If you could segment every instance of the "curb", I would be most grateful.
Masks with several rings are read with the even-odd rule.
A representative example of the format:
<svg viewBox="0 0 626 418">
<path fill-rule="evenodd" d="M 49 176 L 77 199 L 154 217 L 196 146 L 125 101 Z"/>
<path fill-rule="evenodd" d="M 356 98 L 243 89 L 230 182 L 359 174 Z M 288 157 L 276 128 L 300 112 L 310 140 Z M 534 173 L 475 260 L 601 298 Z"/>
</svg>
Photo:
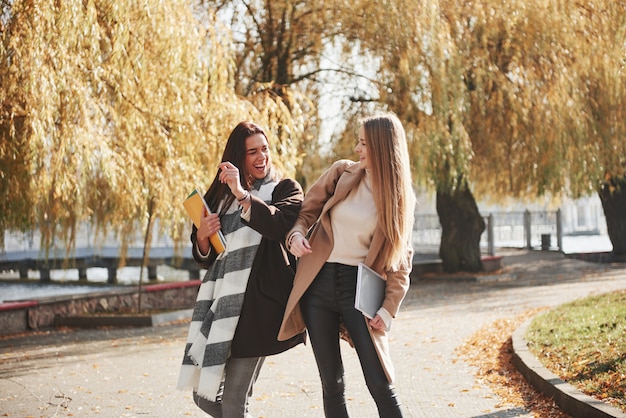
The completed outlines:
<svg viewBox="0 0 626 418">
<path fill-rule="evenodd" d="M 131 326 L 140 327 L 158 325 L 192 317 L 190 313 L 182 317 L 174 312 L 194 307 L 200 280 L 188 280 L 190 281 L 170 282 L 146 285 L 140 291 L 134 286 L 126 286 L 83 293 L 40 297 L 36 300 L 17 300 L 0 303 L 0 336 L 15 334 L 31 330 L 42 329 L 60 325 L 74 327 L 90 328 L 108 326 Z M 116 310 L 137 305 L 136 297 L 141 292 L 145 298 L 146 313 L 133 315 L 121 314 Z"/>
<path fill-rule="evenodd" d="M 93 328 L 107 326 L 111 326 L 118 327 L 122 326 L 135 327 L 144 327 L 157 326 L 184 319 L 190 319 L 194 309 L 187 309 L 170 312 L 148 315 L 114 315 L 116 314 L 104 315 L 68 316 L 69 317 L 59 316 L 55 317 L 55 326 L 63 326 L 79 328 Z"/>
<path fill-rule="evenodd" d="M 418 259 L 417 254 L 414 254 L 410 276 L 412 280 L 428 280 L 430 275 L 441 275 L 445 273 L 443 269 L 442 260 L 438 258 Z M 489 255 L 484 255 L 480 257 L 483 264 L 483 272 L 489 273 L 498 271 L 503 268 L 502 259 L 503 261 L 503 256 Z M 474 275 L 468 274 L 464 275 L 468 277 L 462 277 L 461 280 L 475 280 Z"/>
<path fill-rule="evenodd" d="M 524 336 L 533 318 L 530 318 L 512 334 L 513 363 L 518 370 L 530 384 L 540 392 L 554 400 L 561 410 L 575 418 L 626 418 L 626 413 L 604 402 L 582 393 L 544 367 L 530 351 Z"/>
</svg>

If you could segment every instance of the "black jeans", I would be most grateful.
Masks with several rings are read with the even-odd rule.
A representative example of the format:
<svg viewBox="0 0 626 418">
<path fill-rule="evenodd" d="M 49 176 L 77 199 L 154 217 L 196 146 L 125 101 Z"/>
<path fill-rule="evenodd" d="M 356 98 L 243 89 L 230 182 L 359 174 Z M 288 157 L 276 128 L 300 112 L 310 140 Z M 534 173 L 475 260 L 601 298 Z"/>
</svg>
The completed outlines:
<svg viewBox="0 0 626 418">
<path fill-rule="evenodd" d="M 368 389 L 377 405 L 379 416 L 384 418 L 401 417 L 400 403 L 393 386 L 388 382 L 372 341 L 363 315 L 354 306 L 357 267 L 334 263 L 326 263 L 302 298 L 300 304 L 303 316 L 308 332 L 322 383 L 324 410 L 326 418 L 341 418 L 348 417 L 345 399 L 344 371 L 339 344 L 339 326 L 341 320 L 349 333 L 358 355 Z"/>
</svg>

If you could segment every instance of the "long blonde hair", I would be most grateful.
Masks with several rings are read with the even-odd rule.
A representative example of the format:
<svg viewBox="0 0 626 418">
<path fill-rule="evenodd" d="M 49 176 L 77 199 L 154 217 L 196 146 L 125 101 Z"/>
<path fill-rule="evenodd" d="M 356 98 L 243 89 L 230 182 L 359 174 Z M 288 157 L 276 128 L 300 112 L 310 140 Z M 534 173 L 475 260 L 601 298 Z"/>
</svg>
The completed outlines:
<svg viewBox="0 0 626 418">
<path fill-rule="evenodd" d="M 378 212 L 378 223 L 386 239 L 386 243 L 383 247 L 382 254 L 386 269 L 398 269 L 406 259 L 411 240 L 416 199 L 413 191 L 408 150 L 405 132 L 403 127 L 396 115 L 388 113 L 366 118 L 361 121 L 371 162 L 371 175 L 373 196 Z"/>
</svg>

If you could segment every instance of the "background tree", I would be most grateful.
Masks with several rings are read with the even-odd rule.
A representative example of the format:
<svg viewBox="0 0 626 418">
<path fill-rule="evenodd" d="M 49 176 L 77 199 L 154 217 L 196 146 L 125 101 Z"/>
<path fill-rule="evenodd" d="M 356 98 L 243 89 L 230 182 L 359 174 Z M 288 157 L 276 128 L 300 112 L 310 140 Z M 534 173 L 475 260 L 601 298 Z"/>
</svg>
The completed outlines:
<svg viewBox="0 0 626 418">
<path fill-rule="evenodd" d="M 151 222 L 154 214 L 163 214 L 164 203 L 182 195 L 184 186 L 192 178 L 190 173 L 179 169 L 176 154 L 189 140 L 192 144 L 206 141 L 201 131 L 202 101 L 205 96 L 200 76 L 203 62 L 199 58 L 202 40 L 191 15 L 185 7 L 172 3 L 173 9 L 164 8 L 157 2 L 145 4 L 71 1 L 62 3 L 25 1 L 14 3 L 11 8 L 10 28 L 5 34 L 2 65 L 3 81 L 2 147 L 11 148 L 11 144 L 24 144 L 28 152 L 20 155 L 28 179 L 19 189 L 2 187 L 12 205 L 22 199 L 32 202 L 28 224 L 38 226 L 42 233 L 42 248 L 50 249 L 57 234 L 70 250 L 75 242 L 74 232 L 79 221 L 90 220 L 100 228 L 110 228 L 119 236 L 123 254 L 137 223 Z M 13 173 L 2 170 L 10 185 Z M 172 222 L 163 216 L 162 227 Z M 187 177 L 187 182 L 177 182 L 181 175 Z"/>
<path fill-rule="evenodd" d="M 1 94 L 0 148 L 3 211 L 0 215 L 3 230 L 39 228 L 42 232 L 41 248 L 51 249 L 57 236 L 65 244 L 67 253 L 71 254 L 78 222 L 88 221 L 96 225 L 100 234 L 114 233 L 119 239 L 122 257 L 135 231 L 145 231 L 145 248 L 149 250 L 154 222 L 176 242 L 185 240 L 190 223 L 182 207 L 182 200 L 195 187 L 208 187 L 221 156 L 222 146 L 233 126 L 242 119 L 253 119 L 259 123 L 293 132 L 297 129 L 284 105 L 263 94 L 251 94 L 248 100 L 242 100 L 233 90 L 233 68 L 228 49 L 222 47 L 229 34 L 210 22 L 204 30 L 185 2 L 61 2 L 20 1 L 11 4 L 3 27 L 0 68 L 3 86 Z M 296 138 L 281 142 L 276 162 L 288 169 L 299 160 L 289 149 Z"/>
<path fill-rule="evenodd" d="M 626 60 L 626 3 L 597 0 L 589 4 L 580 4 L 570 13 L 574 22 L 572 29 L 577 41 L 572 47 L 576 57 L 576 64 L 572 70 L 579 81 L 572 95 L 578 106 L 568 113 L 568 133 L 573 140 L 568 149 L 567 159 L 570 163 L 569 180 L 572 193 L 575 197 L 597 192 L 601 200 L 607 224 L 607 231 L 613 246 L 613 254 L 620 256 L 626 255 Z"/>
<path fill-rule="evenodd" d="M 362 21 L 352 22 L 358 5 L 345 1 L 263 0 L 254 1 L 210 0 L 203 3 L 209 10 L 216 10 L 218 15 L 233 32 L 235 72 L 234 76 L 236 92 L 247 98 L 252 93 L 265 92 L 279 98 L 291 111 L 300 128 L 301 137 L 298 147 L 299 154 L 306 157 L 306 163 L 298 167 L 298 178 L 305 188 L 328 164 L 328 160 L 336 158 L 336 151 L 320 141 L 322 134 L 322 116 L 329 119 L 327 130 L 334 131 L 334 125 L 346 126 L 344 110 L 341 106 L 347 103 L 363 73 L 354 71 L 353 56 L 342 62 L 340 51 L 344 48 L 351 50 L 350 45 L 346 43 L 344 33 L 356 25 L 363 25 Z M 352 154 L 353 143 L 346 151 L 339 154 Z M 299 105 L 299 113 L 293 110 Z"/>
<path fill-rule="evenodd" d="M 473 179 L 480 194 L 488 198 L 510 198 L 526 200 L 547 196 L 558 201 L 562 196 L 581 197 L 597 190 L 609 190 L 608 184 L 624 175 L 624 127 L 622 110 L 624 87 L 624 5 L 601 1 L 576 5 L 537 1 L 533 2 L 508 2 L 483 8 L 472 6 L 470 10 L 461 13 L 452 27 L 462 27 L 461 22 L 474 22 L 465 31 L 466 54 L 475 61 L 468 68 L 466 79 L 472 100 L 472 113 L 467 125 L 475 155 L 473 159 Z M 624 200 L 609 211 L 602 196 L 609 231 L 621 228 L 621 236 L 626 238 Z M 619 202 L 619 193 L 608 193 L 612 202 Z M 615 252 L 619 252 L 614 233 L 610 235 Z"/>
<path fill-rule="evenodd" d="M 623 253 L 626 234 L 624 218 L 624 62 L 626 6 L 618 2 L 599 0 L 574 5 L 544 0 L 491 1 L 432 0 L 356 1 L 203 1 L 193 12 L 185 2 L 77 2 L 23 2 L 3 2 L 0 74 L 3 85 L 0 95 L 0 223 L 3 229 L 41 227 L 44 248 L 51 248 L 57 235 L 71 247 L 78 222 L 91 221 L 103 231 L 115 231 L 125 248 L 133 231 L 146 231 L 146 248 L 156 218 L 160 229 L 181 243 L 189 224 L 179 201 L 194 187 L 207 187 L 229 131 L 239 120 L 251 118 L 270 128 L 276 159 L 288 175 L 296 171 L 305 188 L 333 158 L 352 156 L 357 118 L 381 109 L 396 111 L 407 129 L 416 185 L 434 190 L 443 231 L 440 253 L 447 271 L 481 270 L 479 241 L 485 226 L 475 200 L 496 200 L 576 197 L 597 191 L 601 195 L 615 252 Z M 333 142 L 323 144 L 323 117 L 333 121 Z"/>
<path fill-rule="evenodd" d="M 544 196 L 555 200 L 566 195 L 576 197 L 579 186 L 571 183 L 581 176 L 572 165 L 576 146 L 589 140 L 587 124 L 572 119 L 589 112 L 575 91 L 582 91 L 586 77 L 576 69 L 581 56 L 594 56 L 587 51 L 582 54 L 579 26 L 586 18 L 584 9 L 606 11 L 603 2 L 576 6 L 539 0 L 503 2 L 484 0 L 476 2 L 395 0 L 384 4 L 363 0 L 352 4 L 348 11 L 341 2 L 332 2 L 324 7 L 296 2 L 225 2 L 231 7 L 242 6 L 229 26 L 244 28 L 238 62 L 243 70 L 235 75 L 247 86 L 251 80 L 280 80 L 294 87 L 299 74 L 306 74 L 310 86 L 322 79 L 324 59 L 351 63 L 331 75 L 353 91 L 344 90 L 342 131 L 334 138 L 331 158 L 351 156 L 356 118 L 384 108 L 396 112 L 404 122 L 411 144 L 416 184 L 436 190 L 438 212 L 442 226 L 441 256 L 446 271 L 481 271 L 480 237 L 485 228 L 474 194 L 484 201 L 535 200 Z M 294 38 L 315 48 L 295 48 L 291 51 L 308 51 L 308 55 L 292 54 L 293 68 L 287 64 Z M 622 6 L 612 6 L 615 13 L 604 21 L 604 27 L 621 27 L 618 17 Z M 605 45 L 620 45 L 621 30 L 612 39 L 590 36 Z M 302 152 L 316 156 L 315 149 L 303 148 Z M 321 95 L 307 94 L 317 104 Z M 315 14 L 324 10 L 333 10 L 330 20 L 325 13 Z M 319 149 L 322 144 L 309 142 Z"/>
<path fill-rule="evenodd" d="M 615 45 L 624 45 L 623 30 L 612 31 L 613 37 L 594 36 L 595 32 L 581 29 L 587 25 L 609 28 L 623 28 L 623 6 L 608 5 L 603 2 L 579 6 L 542 1 L 495 2 L 487 0 L 468 3 L 461 1 L 439 1 L 417 2 L 409 0 L 393 2 L 377 14 L 364 11 L 375 20 L 365 27 L 360 37 L 362 47 L 380 58 L 379 77 L 381 81 L 378 99 L 401 116 L 414 141 L 412 147 L 417 180 L 422 178 L 437 191 L 437 208 L 442 228 L 440 254 L 446 271 L 481 270 L 479 241 L 484 225 L 471 190 L 476 191 L 481 200 L 532 200 L 542 197 L 580 196 L 580 177 L 592 182 L 597 176 L 587 177 L 580 166 L 594 166 L 598 156 L 593 145 L 598 140 L 589 135 L 589 125 L 585 123 L 586 105 L 577 92 L 586 92 L 590 76 L 577 70 L 581 63 L 598 58 L 589 52 L 599 42 L 607 49 Z M 606 71 L 614 71 L 613 87 L 618 87 L 623 66 L 615 59 L 604 71 L 590 66 L 588 71 L 606 77 Z M 611 157 L 619 162 L 623 145 L 622 134 L 611 136 Z M 595 24 L 587 18 L 586 8 L 604 16 L 602 23 Z M 593 151 L 583 159 L 577 150 L 584 146 Z M 624 56 L 623 49 L 615 48 L 615 57 Z M 603 166 L 620 167 L 601 158 Z M 605 132 L 618 132 L 614 125 Z M 582 40 L 592 38 L 591 46 Z M 614 113 L 610 120 L 620 120 Z"/>
<path fill-rule="evenodd" d="M 384 107 L 395 112 L 404 123 L 410 143 L 414 173 L 418 185 L 435 188 L 437 195 L 437 209 L 442 227 L 442 236 L 439 253 L 446 271 L 476 271 L 482 269 L 479 242 L 485 226 L 470 189 L 472 148 L 464 122 L 469 108 L 469 96 L 463 84 L 464 59 L 451 33 L 450 25 L 438 1 L 418 2 L 409 0 L 393 2 L 375 14 L 376 5 L 365 2 L 361 8 L 363 15 L 374 16 L 374 21 L 352 34 L 366 52 L 379 58 L 377 99 Z"/>
</svg>

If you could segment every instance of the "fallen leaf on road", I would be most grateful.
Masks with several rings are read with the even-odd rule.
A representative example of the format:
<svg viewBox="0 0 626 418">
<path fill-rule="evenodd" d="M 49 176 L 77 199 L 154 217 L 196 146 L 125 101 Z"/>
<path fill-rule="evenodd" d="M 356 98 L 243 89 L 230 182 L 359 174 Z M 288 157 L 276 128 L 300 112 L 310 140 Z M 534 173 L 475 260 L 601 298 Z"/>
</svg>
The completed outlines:
<svg viewBox="0 0 626 418">
<path fill-rule="evenodd" d="M 512 344 L 511 335 L 524 321 L 545 309 L 533 309 L 512 319 L 501 319 L 482 328 L 473 335 L 462 345 L 455 350 L 458 356 L 462 358 L 471 365 L 477 367 L 476 376 L 488 386 L 503 401 L 497 406 L 502 408 L 505 404 L 524 407 L 539 418 L 569 418 L 567 414 L 563 413 L 553 401 L 535 390 L 525 379 L 512 363 Z"/>
</svg>

